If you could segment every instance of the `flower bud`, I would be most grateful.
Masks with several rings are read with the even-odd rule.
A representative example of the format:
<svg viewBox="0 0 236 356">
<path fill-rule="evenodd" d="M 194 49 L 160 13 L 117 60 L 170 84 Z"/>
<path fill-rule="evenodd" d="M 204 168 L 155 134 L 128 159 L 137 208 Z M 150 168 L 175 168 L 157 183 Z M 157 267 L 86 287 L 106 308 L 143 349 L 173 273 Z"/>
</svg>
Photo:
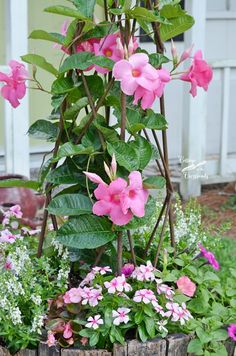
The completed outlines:
<svg viewBox="0 0 236 356">
<path fill-rule="evenodd" d="M 179 63 L 183 62 L 184 61 L 190 57 L 192 50 L 194 46 L 192 43 L 191 47 L 184 51 L 181 56 L 180 59 Z"/>
</svg>

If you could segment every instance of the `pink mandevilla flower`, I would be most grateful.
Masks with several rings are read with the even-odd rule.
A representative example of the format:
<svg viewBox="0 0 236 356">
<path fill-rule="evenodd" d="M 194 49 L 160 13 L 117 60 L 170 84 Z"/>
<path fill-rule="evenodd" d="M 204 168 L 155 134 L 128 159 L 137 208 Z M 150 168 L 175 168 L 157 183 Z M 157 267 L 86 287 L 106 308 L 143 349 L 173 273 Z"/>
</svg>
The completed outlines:
<svg viewBox="0 0 236 356">
<path fill-rule="evenodd" d="M 126 278 L 131 276 L 135 268 L 135 266 L 133 264 L 129 263 L 128 263 L 124 265 L 123 266 L 121 270 L 121 273 L 125 275 Z"/>
<path fill-rule="evenodd" d="M 11 70 L 12 71 L 8 74 L 7 74 L 0 72 L 0 82 L 5 82 L 5 84 L 1 89 L 1 93 L 2 97 L 9 101 L 13 108 L 17 108 L 20 104 L 19 99 L 22 99 L 25 95 L 26 91 L 26 87 L 25 82 L 28 78 L 28 72 L 23 64 L 13 60 L 9 61 L 9 66 Z"/>
<path fill-rule="evenodd" d="M 133 299 L 136 302 L 143 302 L 145 304 L 149 304 L 151 302 L 155 304 L 156 300 L 156 299 L 155 295 L 153 291 L 148 289 L 142 289 L 137 291 L 136 291 L 134 296 Z"/>
<path fill-rule="evenodd" d="M 195 53 L 194 57 L 193 62 L 187 73 L 181 75 L 180 79 L 191 83 L 191 87 L 190 92 L 194 98 L 197 94 L 197 86 L 203 88 L 206 92 L 208 89 L 209 83 L 210 83 L 213 77 L 213 73 L 212 68 L 208 65 L 206 61 L 202 59 L 202 54 L 201 50 L 199 50 Z"/>
<path fill-rule="evenodd" d="M 176 282 L 177 285 L 179 290 L 184 294 L 187 296 L 192 297 L 194 294 L 196 290 L 196 285 L 186 276 L 181 276 Z"/>
<path fill-rule="evenodd" d="M 100 325 L 104 324 L 103 319 L 101 319 L 101 315 L 98 314 L 93 317 L 89 317 L 87 320 L 89 322 L 84 326 L 88 328 L 93 328 L 94 330 L 98 329 Z"/>
<path fill-rule="evenodd" d="M 118 292 L 128 292 L 132 290 L 132 287 L 126 281 L 125 275 L 121 274 L 123 275 L 113 278 L 109 283 L 108 281 L 104 283 L 105 287 L 108 289 L 108 293 L 113 294 L 117 291 Z"/>
<path fill-rule="evenodd" d="M 127 60 L 123 59 L 118 62 L 114 65 L 113 71 L 113 75 L 115 79 L 121 82 L 121 90 L 127 95 L 135 95 L 134 104 L 136 104 L 142 98 L 142 102 L 141 104 L 143 109 L 151 108 L 156 96 L 160 97 L 163 93 L 164 85 L 170 80 L 170 76 L 169 72 L 164 69 L 156 70 L 153 66 L 149 64 L 149 58 L 146 54 L 142 53 L 136 53 Z"/>
<path fill-rule="evenodd" d="M 67 324 L 66 322 L 63 333 L 63 337 L 66 339 L 70 339 L 71 338 L 73 334 L 70 322 L 68 322 Z"/>
<path fill-rule="evenodd" d="M 236 340 L 236 324 L 230 324 L 227 330 L 228 332 L 229 337 L 233 339 L 235 342 Z"/>
<path fill-rule="evenodd" d="M 199 246 L 201 253 L 202 257 L 206 258 L 208 262 L 215 270 L 219 270 L 220 268 L 220 266 L 213 253 L 211 252 L 206 250 L 203 246 L 199 244 Z"/>
<path fill-rule="evenodd" d="M 130 309 L 129 308 L 125 308 L 121 307 L 123 308 L 118 308 L 117 311 L 115 310 L 112 311 L 112 317 L 115 318 L 113 322 L 113 324 L 117 326 L 123 323 L 127 324 L 130 319 L 128 315 L 130 311 Z"/>
</svg>

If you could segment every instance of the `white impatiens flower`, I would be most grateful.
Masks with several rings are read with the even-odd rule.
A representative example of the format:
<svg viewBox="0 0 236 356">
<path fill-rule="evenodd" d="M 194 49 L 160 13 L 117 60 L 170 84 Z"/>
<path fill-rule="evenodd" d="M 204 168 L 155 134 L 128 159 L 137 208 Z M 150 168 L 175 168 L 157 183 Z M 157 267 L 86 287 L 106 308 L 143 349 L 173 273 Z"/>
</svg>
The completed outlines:
<svg viewBox="0 0 236 356">
<path fill-rule="evenodd" d="M 164 326 L 169 322 L 166 320 L 161 320 L 157 322 L 159 331 L 161 332 L 165 332 L 168 333 L 168 329 Z"/>
<path fill-rule="evenodd" d="M 123 323 L 127 324 L 130 319 L 128 315 L 131 309 L 122 307 L 123 308 L 118 308 L 117 311 L 113 310 L 112 313 L 112 317 L 115 318 L 113 322 L 113 324 L 117 326 Z"/>
<path fill-rule="evenodd" d="M 84 326 L 88 328 L 93 328 L 94 330 L 98 329 L 100 325 L 104 324 L 103 319 L 101 319 L 101 315 L 98 314 L 93 317 L 89 317 L 87 320 L 89 322 Z"/>
</svg>

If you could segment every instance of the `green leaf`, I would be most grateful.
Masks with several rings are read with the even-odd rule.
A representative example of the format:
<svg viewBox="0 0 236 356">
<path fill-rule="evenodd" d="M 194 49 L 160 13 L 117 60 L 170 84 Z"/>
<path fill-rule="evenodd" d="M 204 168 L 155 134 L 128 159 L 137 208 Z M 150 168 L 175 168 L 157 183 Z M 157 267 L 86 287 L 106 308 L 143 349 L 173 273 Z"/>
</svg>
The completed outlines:
<svg viewBox="0 0 236 356">
<path fill-rule="evenodd" d="M 85 0 L 87 1 L 81 0 L 73 0 L 74 5 L 75 5 L 80 12 L 82 14 L 87 18 L 91 18 L 93 17 L 94 9 L 96 1 L 97 0 Z"/>
<path fill-rule="evenodd" d="M 81 194 L 65 194 L 54 197 L 47 208 L 50 214 L 52 214 L 62 216 L 71 216 L 87 214 L 91 212 L 92 210 L 92 206 L 91 202 L 89 198 Z"/>
<path fill-rule="evenodd" d="M 72 17 L 83 20 L 84 21 L 92 21 L 89 19 L 80 12 L 71 8 L 65 6 L 61 6 L 59 5 L 57 6 L 51 6 L 44 9 L 45 12 L 52 13 L 64 16 Z"/>
<path fill-rule="evenodd" d="M 196 355 L 203 355 L 203 351 L 201 341 L 198 339 L 193 339 L 193 341 L 192 339 L 188 345 L 187 352 L 190 353 L 194 353 Z"/>
<path fill-rule="evenodd" d="M 196 329 L 196 333 L 201 342 L 201 344 L 203 344 L 207 343 L 211 341 L 211 335 L 205 331 L 200 327 L 197 327 Z"/>
<path fill-rule="evenodd" d="M 139 158 L 135 149 L 129 144 L 125 142 L 119 141 L 121 142 L 116 142 L 112 144 L 108 143 L 107 145 L 107 149 L 110 156 L 112 157 L 113 153 L 114 155 L 115 153 L 116 159 L 119 165 L 125 168 L 130 172 L 138 169 L 139 167 Z"/>
<path fill-rule="evenodd" d="M 21 59 L 25 62 L 30 64 L 35 65 L 40 68 L 56 76 L 58 75 L 58 71 L 57 70 L 53 65 L 48 62 L 47 62 L 45 58 L 39 55 L 35 54 L 27 54 L 23 56 L 21 56 Z"/>
<path fill-rule="evenodd" d="M 74 84 L 72 78 L 68 77 L 64 78 L 60 78 L 55 80 L 52 84 L 51 90 L 53 94 L 63 94 L 68 92 L 74 89 Z"/>
<path fill-rule="evenodd" d="M 145 317 L 145 319 L 144 320 L 147 332 L 151 338 L 154 338 L 155 336 L 155 320 L 152 318 Z"/>
<path fill-rule="evenodd" d="M 128 15 L 138 20 L 143 20 L 146 22 L 162 22 L 162 19 L 153 12 L 153 11 L 145 9 L 146 8 L 140 7 L 136 7 L 132 10 L 128 11 Z"/>
<path fill-rule="evenodd" d="M 61 159 L 61 158 L 78 155 L 84 155 L 90 154 L 93 152 L 93 148 L 91 147 L 86 147 L 86 148 L 82 145 L 81 144 L 77 145 L 72 144 L 71 142 L 67 142 L 60 147 L 58 151 L 57 157 L 52 160 L 55 162 Z"/>
<path fill-rule="evenodd" d="M 217 329 L 219 330 L 212 331 L 211 334 L 212 340 L 217 341 L 223 341 L 227 340 L 229 336 L 226 330 L 222 329 Z"/>
<path fill-rule="evenodd" d="M 64 41 L 64 36 L 60 34 L 56 33 L 50 33 L 46 31 L 42 30 L 35 30 L 31 32 L 29 36 L 29 39 L 35 39 L 46 40 L 51 42 L 56 43 L 63 45 Z"/>
<path fill-rule="evenodd" d="M 136 140 L 131 142 L 132 146 L 136 151 L 137 155 L 139 159 L 139 165 L 138 169 L 142 170 L 147 166 L 151 159 L 152 155 L 152 147 L 150 143 L 143 137 L 141 136 L 139 136 L 135 139 Z"/>
<path fill-rule="evenodd" d="M 166 24 L 162 24 L 160 28 L 160 33 L 162 41 L 166 41 L 180 34 L 181 34 L 189 29 L 193 26 L 195 21 L 194 20 L 192 16 L 189 15 L 185 15 L 183 16 L 171 19 L 170 21 L 172 25 L 172 26 Z"/>
<path fill-rule="evenodd" d="M 141 324 L 141 323 L 145 317 L 143 310 L 141 308 L 138 310 L 139 311 L 135 313 L 134 320 L 136 324 Z"/>
<path fill-rule="evenodd" d="M 99 333 L 95 332 L 94 332 L 90 338 L 89 340 L 89 344 L 92 348 L 93 347 L 98 343 L 99 339 Z"/>
<path fill-rule="evenodd" d="M 111 143 L 118 141 L 119 141 L 119 137 L 117 132 L 116 131 L 116 130 L 111 127 L 108 127 L 107 125 L 104 117 L 98 114 L 97 115 L 96 120 L 94 120 L 93 125 L 101 132 L 106 140 Z"/>
<path fill-rule="evenodd" d="M 34 138 L 37 139 L 49 141 L 54 142 L 56 139 L 58 135 L 59 130 L 57 124 L 54 124 L 49 121 L 45 120 L 37 120 L 36 122 L 31 125 L 28 131 L 28 134 Z"/>
<path fill-rule="evenodd" d="M 78 173 L 78 168 L 72 163 L 70 163 L 66 161 L 66 163 L 51 171 L 46 177 L 47 182 L 49 182 L 57 185 L 62 184 L 76 184 L 80 181 L 83 176 L 84 175 L 79 172 Z"/>
<path fill-rule="evenodd" d="M 166 181 L 164 177 L 160 176 L 151 176 L 153 177 L 149 177 L 144 180 L 143 183 L 144 188 L 149 189 L 161 189 L 165 187 Z"/>
<path fill-rule="evenodd" d="M 73 20 L 70 24 L 67 30 L 67 31 L 64 41 L 64 47 L 66 47 L 66 48 L 70 45 L 71 45 L 75 36 L 75 33 L 77 28 L 78 20 L 76 19 L 77 20 Z"/>
<path fill-rule="evenodd" d="M 116 234 L 112 230 L 112 223 L 107 219 L 103 217 L 99 217 L 94 215 L 82 215 L 77 218 L 72 218 L 62 226 L 59 230 L 57 234 L 57 240 L 66 246 L 78 249 L 93 249 L 102 246 L 116 238 Z"/>
<path fill-rule="evenodd" d="M 143 119 L 143 121 L 142 121 L 146 128 L 158 130 L 164 130 L 168 128 L 168 124 L 164 116 L 158 113 L 153 112 L 153 110 L 149 109 L 148 111 L 147 109 L 147 114 Z"/>
<path fill-rule="evenodd" d="M 30 180 L 16 179 L 8 179 L 4 180 L 0 180 L 0 188 L 7 188 L 16 187 L 23 188 L 27 188 L 35 190 L 39 190 L 38 189 L 40 185 L 39 182 Z"/>
<path fill-rule="evenodd" d="M 213 272 L 209 271 L 208 270 L 205 274 L 204 279 L 204 281 L 210 281 L 219 282 L 220 280 L 218 276 Z"/>
<path fill-rule="evenodd" d="M 142 324 L 138 326 L 138 333 L 140 338 L 142 342 L 146 342 L 148 338 L 148 333 L 147 335 L 146 329 L 144 325 L 145 324 Z"/>
<path fill-rule="evenodd" d="M 74 54 L 66 58 L 59 70 L 59 73 L 63 73 L 73 69 L 85 70 L 86 69 L 91 65 L 90 59 L 94 57 L 94 56 L 92 53 L 88 52 L 80 52 L 75 54 Z"/>
<path fill-rule="evenodd" d="M 109 58 L 108 58 L 104 56 L 96 56 L 92 57 L 89 61 L 91 65 L 92 64 L 105 68 L 106 68 L 110 70 L 112 70 L 112 69 L 114 65 L 114 61 Z"/>
<path fill-rule="evenodd" d="M 65 111 L 64 116 L 65 120 L 72 120 L 78 115 L 82 108 L 83 108 L 88 105 L 88 99 L 87 97 L 83 97 L 83 98 L 78 99 L 72 106 Z"/>
<path fill-rule="evenodd" d="M 156 68 L 160 68 L 162 64 L 170 62 L 170 61 L 167 57 L 162 54 L 158 53 L 154 53 L 149 55 L 149 61 L 152 66 Z"/>
</svg>

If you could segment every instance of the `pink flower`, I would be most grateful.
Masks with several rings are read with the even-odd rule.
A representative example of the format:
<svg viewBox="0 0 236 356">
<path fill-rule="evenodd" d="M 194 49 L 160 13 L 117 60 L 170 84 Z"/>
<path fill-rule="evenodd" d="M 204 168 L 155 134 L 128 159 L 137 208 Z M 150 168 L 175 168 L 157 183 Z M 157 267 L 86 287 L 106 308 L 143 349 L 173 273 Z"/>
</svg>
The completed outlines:
<svg viewBox="0 0 236 356">
<path fill-rule="evenodd" d="M 6 263 L 5 261 L 4 268 L 7 270 L 13 270 L 14 268 L 13 264 L 11 260 L 10 256 L 7 256 Z"/>
<path fill-rule="evenodd" d="M 201 50 L 200 50 L 195 53 L 192 65 L 191 66 L 186 74 L 181 75 L 180 79 L 191 83 L 191 88 L 190 92 L 194 98 L 197 94 L 197 86 L 201 87 L 206 91 L 208 90 L 208 86 L 211 81 L 213 76 L 213 72 L 211 67 L 208 65 L 206 61 L 202 59 L 202 54 Z"/>
<path fill-rule="evenodd" d="M 154 303 L 156 302 L 156 298 L 153 291 L 148 289 L 142 289 L 137 291 L 136 290 L 133 300 L 136 302 L 143 302 L 145 304 L 149 304 L 150 302 Z"/>
<path fill-rule="evenodd" d="M 95 272 L 94 271 L 90 271 L 92 272 L 89 272 L 81 283 L 80 282 L 80 287 L 82 287 L 86 285 L 90 285 L 93 280 L 94 280 L 95 276 Z"/>
<path fill-rule="evenodd" d="M 230 324 L 227 330 L 228 332 L 229 337 L 231 337 L 235 342 L 236 340 L 236 324 Z"/>
<path fill-rule="evenodd" d="M 186 321 L 193 317 L 187 309 L 185 303 L 182 303 L 182 306 L 176 303 L 167 303 L 166 306 L 169 311 L 164 314 L 167 316 L 172 316 L 171 322 L 172 321 L 176 322 L 179 321 L 181 325 L 184 325 Z"/>
<path fill-rule="evenodd" d="M 120 196 L 123 191 L 127 186 L 127 182 L 122 178 L 118 178 L 107 185 L 103 183 L 100 183 L 93 193 L 98 201 L 93 205 L 93 213 L 99 216 L 108 215 L 114 224 L 119 225 L 124 225 L 128 223 L 133 217 L 132 213 L 128 210 L 125 214 L 121 206 Z"/>
<path fill-rule="evenodd" d="M 123 266 L 121 270 L 121 273 L 125 275 L 126 278 L 131 276 L 135 268 L 136 267 L 132 264 L 128 263 L 124 265 Z"/>
<path fill-rule="evenodd" d="M 69 339 L 71 338 L 73 334 L 72 329 L 69 321 L 67 324 L 66 322 L 64 329 L 63 336 L 65 339 Z"/>
<path fill-rule="evenodd" d="M 9 74 L 5 74 L 1 72 L 0 73 L 0 82 L 5 82 L 5 84 L 1 89 L 1 93 L 2 97 L 9 101 L 11 105 L 15 108 L 19 106 L 20 102 L 19 103 L 19 99 L 22 99 L 25 95 L 26 91 L 26 87 L 25 82 L 27 80 L 28 76 L 28 72 L 23 64 L 13 60 L 12 59 L 9 63 L 10 69 L 11 67 L 11 71 Z"/>
<path fill-rule="evenodd" d="M 78 303 L 82 300 L 82 291 L 84 291 L 80 288 L 73 288 L 71 289 L 65 293 L 63 297 L 65 304 Z"/>
<path fill-rule="evenodd" d="M 181 276 L 176 282 L 177 285 L 179 290 L 184 294 L 190 297 L 192 297 L 194 294 L 196 290 L 196 285 L 186 276 Z"/>
<path fill-rule="evenodd" d="M 126 281 L 126 279 L 124 275 L 122 274 L 123 275 L 113 278 L 109 283 L 108 281 L 104 283 L 105 287 L 108 289 L 108 293 L 113 294 L 117 291 L 118 292 L 123 292 L 123 291 L 127 292 L 132 290 L 131 286 Z"/>
<path fill-rule="evenodd" d="M 159 314 L 164 317 L 165 315 L 165 311 L 164 313 L 163 307 L 156 302 L 151 303 L 153 304 L 155 311 Z"/>
<path fill-rule="evenodd" d="M 195 45 L 192 45 L 192 46 L 183 52 L 180 58 L 179 64 L 189 58 L 192 52 L 193 46 Z"/>
<path fill-rule="evenodd" d="M 165 294 L 166 298 L 172 300 L 175 293 L 172 288 L 165 284 L 161 284 L 157 285 L 157 293 L 160 294 Z"/>
<path fill-rule="evenodd" d="M 54 333 L 50 331 L 49 330 L 47 337 L 47 343 L 48 347 L 50 347 L 55 346 L 57 342 L 54 336 Z"/>
<path fill-rule="evenodd" d="M 129 209 L 130 209 L 133 214 L 138 217 L 143 217 L 145 214 L 145 204 L 147 203 L 148 197 L 149 194 L 147 190 L 143 188 L 143 185 L 141 173 L 137 171 L 134 171 L 129 174 L 129 186 L 123 190 L 122 194 L 121 195 L 121 202 L 122 210 L 124 214 L 127 214 Z"/>
<path fill-rule="evenodd" d="M 112 313 L 112 317 L 115 318 L 113 322 L 113 324 L 117 326 L 123 323 L 127 324 L 130 319 L 128 315 L 130 311 L 130 309 L 128 308 L 118 308 L 117 311 L 113 310 Z"/>
<path fill-rule="evenodd" d="M 15 205 L 11 207 L 10 207 L 9 211 L 11 216 L 13 216 L 19 219 L 21 219 L 23 215 L 23 213 L 22 213 L 20 205 Z"/>
<path fill-rule="evenodd" d="M 92 270 L 96 273 L 100 273 L 98 274 L 104 275 L 113 271 L 111 269 L 109 266 L 101 267 L 96 266 L 96 268 L 95 266 Z"/>
<path fill-rule="evenodd" d="M 148 55 L 141 53 L 136 53 L 129 58 L 129 60 L 121 60 L 114 65 L 113 71 L 113 75 L 115 79 L 121 82 L 121 88 L 123 92 L 127 95 L 133 95 L 139 86 L 146 89 L 150 91 L 155 89 L 154 81 L 158 79 L 158 74 L 157 70 L 148 63 L 149 59 Z"/>
<path fill-rule="evenodd" d="M 0 243 L 4 243 L 5 242 L 11 244 L 13 244 L 16 240 L 16 239 L 20 237 L 19 235 L 14 235 L 7 229 L 6 229 L 0 232 Z"/>
<path fill-rule="evenodd" d="M 93 328 L 94 330 L 98 329 L 100 325 L 104 324 L 103 319 L 101 319 L 101 315 L 95 315 L 94 317 L 90 317 L 87 319 L 88 323 L 84 326 L 88 328 Z"/>
<path fill-rule="evenodd" d="M 150 261 L 147 261 L 146 265 L 140 265 L 140 266 L 135 268 L 134 272 L 132 274 L 132 278 L 136 279 L 140 281 L 152 281 L 155 279 L 155 275 L 154 273 L 156 269 L 155 269 Z"/>
<path fill-rule="evenodd" d="M 99 289 L 85 287 L 81 292 L 81 294 L 83 299 L 82 304 L 83 305 L 89 304 L 90 306 L 94 307 L 99 304 L 97 303 L 104 298 L 103 297 L 101 294 L 101 290 Z"/>
<path fill-rule="evenodd" d="M 219 270 L 220 266 L 213 253 L 209 251 L 206 250 L 203 246 L 199 244 L 199 249 L 200 247 L 202 257 L 206 258 L 207 259 L 209 264 L 216 270 Z"/>
<path fill-rule="evenodd" d="M 135 103 L 136 105 L 141 98 L 141 107 L 145 110 L 152 107 L 153 104 L 157 96 L 158 97 L 160 98 L 163 94 L 165 85 L 167 83 L 171 80 L 170 74 L 167 70 L 163 68 L 164 69 L 157 70 L 158 74 L 158 78 L 155 82 L 155 89 L 151 91 L 140 86 L 136 89 L 134 99 L 134 105 Z"/>
</svg>

